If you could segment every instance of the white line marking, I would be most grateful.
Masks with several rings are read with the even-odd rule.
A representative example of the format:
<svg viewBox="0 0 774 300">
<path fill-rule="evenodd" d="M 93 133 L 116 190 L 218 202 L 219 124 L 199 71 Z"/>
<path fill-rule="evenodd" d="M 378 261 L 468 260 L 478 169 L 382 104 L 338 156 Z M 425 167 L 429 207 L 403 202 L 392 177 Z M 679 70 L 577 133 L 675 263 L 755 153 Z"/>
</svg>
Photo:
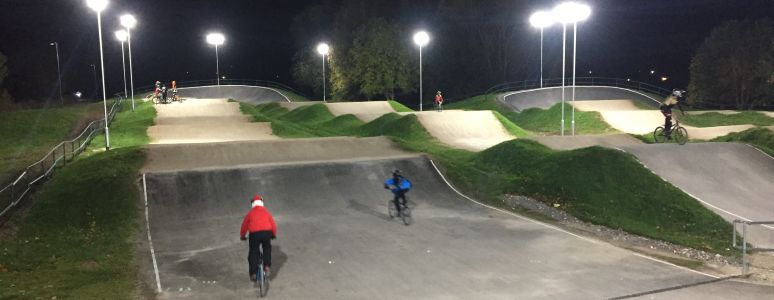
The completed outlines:
<svg viewBox="0 0 774 300">
<path fill-rule="evenodd" d="M 555 226 L 529 218 L 512 212 L 488 205 L 473 199 L 463 194 L 454 187 L 443 175 L 432 159 L 429 159 L 430 163 L 441 178 L 453 191 L 462 197 L 482 206 L 534 223 L 552 229 L 565 233 L 578 238 L 595 244 L 604 245 L 611 245 L 609 244 L 578 235 Z M 632 253 L 633 255 L 681 269 L 702 275 L 718 279 L 720 277 L 674 264 L 666 261 L 640 254 L 631 250 L 613 246 L 613 247 Z"/>
<path fill-rule="evenodd" d="M 146 178 L 146 174 L 144 172 L 142 178 L 143 182 L 143 186 L 145 203 L 145 213 L 147 236 L 148 240 L 152 258 L 158 292 L 161 293 L 162 291 L 156 257 L 155 256 L 155 251 L 153 245 L 149 224 L 149 210 L 147 192 Z"/>
</svg>

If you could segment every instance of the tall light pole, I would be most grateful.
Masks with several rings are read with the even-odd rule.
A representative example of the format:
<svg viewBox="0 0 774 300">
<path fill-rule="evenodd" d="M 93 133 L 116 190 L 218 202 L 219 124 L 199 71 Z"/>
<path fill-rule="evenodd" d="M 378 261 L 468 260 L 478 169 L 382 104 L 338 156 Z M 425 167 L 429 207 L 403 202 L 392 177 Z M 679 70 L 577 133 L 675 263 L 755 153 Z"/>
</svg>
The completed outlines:
<svg viewBox="0 0 774 300">
<path fill-rule="evenodd" d="M 115 34 L 116 38 L 120 41 L 121 45 L 122 55 L 122 67 L 123 73 L 122 73 L 124 81 L 124 97 L 128 96 L 127 86 L 126 75 L 126 67 L 125 60 L 124 43 L 127 39 L 128 34 L 127 31 L 123 30 L 119 30 L 115 32 Z"/>
<path fill-rule="evenodd" d="M 54 42 L 50 43 L 51 46 L 55 46 L 57 63 L 58 78 L 59 96 L 61 104 L 62 105 L 64 105 L 63 99 L 62 88 L 61 74 L 60 65 L 60 59 L 58 46 L 58 42 Z"/>
<path fill-rule="evenodd" d="M 554 8 L 554 13 L 558 21 L 562 23 L 566 35 L 566 25 L 572 23 L 573 25 L 573 72 L 572 95 L 572 102 L 574 105 L 575 99 L 576 73 L 577 25 L 578 22 L 588 19 L 591 13 L 591 8 L 587 5 L 575 2 L 564 2 Z M 575 133 L 575 120 L 574 116 L 575 108 L 573 104 L 572 113 L 571 129 L 573 136 Z M 566 41 L 566 36 L 563 40 L 563 46 Z M 563 101 L 564 99 L 564 84 L 563 86 Z M 565 67 L 563 62 L 563 75 Z M 563 76 L 563 83 L 564 81 L 564 74 Z M 563 57 L 564 55 L 564 49 L 563 51 Z"/>
<path fill-rule="evenodd" d="M 423 31 L 418 31 L 420 32 L 415 33 L 413 37 L 414 42 L 419 46 L 419 97 L 420 111 L 423 111 L 423 89 L 422 68 L 423 70 L 422 63 L 422 48 L 429 43 L 429 36 L 427 32 Z"/>
<path fill-rule="evenodd" d="M 540 29 L 540 87 L 543 88 L 543 44 L 544 28 L 551 26 L 555 22 L 554 17 L 550 12 L 543 11 L 539 11 L 531 14 L 529 21 L 532 26 Z"/>
<path fill-rule="evenodd" d="M 322 68 L 323 80 L 322 84 L 323 90 L 323 101 L 326 102 L 326 90 L 325 69 L 325 58 L 327 54 L 328 56 L 329 50 L 330 48 L 328 44 L 324 43 L 320 43 L 317 47 L 317 51 L 321 56 L 322 54 Z"/>
<path fill-rule="evenodd" d="M 211 33 L 206 36 L 206 41 L 210 44 L 215 46 L 216 62 L 217 85 L 220 85 L 219 82 L 220 79 L 219 68 L 218 46 L 223 44 L 225 40 L 225 38 L 223 34 L 219 33 Z"/>
<path fill-rule="evenodd" d="M 132 105 L 132 111 L 136 110 L 135 109 L 135 103 L 133 81 L 133 70 L 131 40 L 131 29 L 133 29 L 136 24 L 136 20 L 133 16 L 129 14 L 125 14 L 120 17 L 120 22 L 122 26 L 126 29 L 127 35 L 128 46 L 129 58 L 129 63 L 130 85 Z"/>
<path fill-rule="evenodd" d="M 101 12 L 104 10 L 108 3 L 107 0 L 86 0 L 86 4 L 97 13 L 98 28 L 100 55 L 101 64 L 102 86 L 103 102 L 105 117 L 104 121 L 105 125 L 105 132 L 106 150 L 110 150 L 109 134 L 108 123 L 108 117 L 106 105 L 106 92 L 105 87 L 104 64 L 104 58 L 102 42 L 101 25 Z"/>
</svg>

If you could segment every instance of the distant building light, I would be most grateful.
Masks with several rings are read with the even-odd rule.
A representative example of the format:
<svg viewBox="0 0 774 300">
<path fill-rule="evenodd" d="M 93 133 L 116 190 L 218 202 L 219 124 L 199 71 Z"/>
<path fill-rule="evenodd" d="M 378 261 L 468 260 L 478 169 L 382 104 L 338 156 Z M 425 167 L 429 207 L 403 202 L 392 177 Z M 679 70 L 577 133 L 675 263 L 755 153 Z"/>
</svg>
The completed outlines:
<svg viewBox="0 0 774 300">
<path fill-rule="evenodd" d="M 226 79 L 226 76 L 222 76 L 222 79 Z"/>
<path fill-rule="evenodd" d="M 668 77 L 664 76 L 662 76 L 661 79 L 662 83 L 663 82 L 668 80 Z"/>
<path fill-rule="evenodd" d="M 655 72 L 655 70 L 650 70 L 650 74 L 653 75 Z"/>
<path fill-rule="evenodd" d="M 591 69 L 590 71 L 589 69 L 588 74 L 592 74 L 593 73 Z"/>
<path fill-rule="evenodd" d="M 74 95 L 76 98 L 80 98 L 82 97 L 82 93 L 80 91 L 76 91 L 74 94 Z"/>
<path fill-rule="evenodd" d="M 632 80 L 629 78 L 627 78 L 626 81 L 629 82 Z"/>
</svg>

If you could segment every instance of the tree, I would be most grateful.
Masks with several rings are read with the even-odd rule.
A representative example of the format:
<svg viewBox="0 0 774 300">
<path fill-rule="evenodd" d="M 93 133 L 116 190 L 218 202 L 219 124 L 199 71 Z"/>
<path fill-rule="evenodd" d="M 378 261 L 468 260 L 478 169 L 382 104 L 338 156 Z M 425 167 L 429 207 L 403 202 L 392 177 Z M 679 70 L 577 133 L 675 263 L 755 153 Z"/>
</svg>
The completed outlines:
<svg viewBox="0 0 774 300">
<path fill-rule="evenodd" d="M 396 92 L 409 92 L 414 91 L 414 68 L 410 67 L 410 57 L 408 51 L 410 47 L 406 42 L 408 34 L 393 23 L 388 23 L 385 19 L 377 18 L 369 22 L 356 31 L 352 48 L 350 52 L 353 64 L 353 76 L 354 82 L 358 87 L 360 93 L 371 100 L 376 96 L 384 96 L 389 99 L 395 99 Z"/>
<path fill-rule="evenodd" d="M 8 58 L 0 52 L 0 111 L 7 110 L 13 108 L 13 100 L 9 93 L 4 87 L 4 81 L 8 74 L 8 69 L 6 63 Z"/>
<path fill-rule="evenodd" d="M 722 24 L 714 29 L 699 48 L 692 60 L 690 68 L 689 102 L 702 105 L 719 106 L 731 106 L 741 109 L 751 109 L 758 106 L 774 104 L 774 49 L 774 23 L 769 18 L 757 20 L 731 21 Z"/>
</svg>

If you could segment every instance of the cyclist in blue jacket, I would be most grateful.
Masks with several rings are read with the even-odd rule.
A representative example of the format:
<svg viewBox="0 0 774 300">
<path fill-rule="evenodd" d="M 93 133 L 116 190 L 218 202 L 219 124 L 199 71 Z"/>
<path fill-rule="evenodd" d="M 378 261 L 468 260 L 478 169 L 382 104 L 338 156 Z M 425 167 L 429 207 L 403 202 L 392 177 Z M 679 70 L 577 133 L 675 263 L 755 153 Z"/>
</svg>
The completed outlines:
<svg viewBox="0 0 774 300">
<path fill-rule="evenodd" d="M 405 206 L 407 202 L 405 194 L 409 191 L 412 186 L 409 180 L 402 176 L 400 170 L 395 170 L 392 175 L 392 178 L 387 179 L 384 183 L 384 189 L 390 189 L 394 195 L 394 201 L 398 214 L 401 210 L 401 206 L 398 201 L 402 198 L 402 205 Z"/>
</svg>

